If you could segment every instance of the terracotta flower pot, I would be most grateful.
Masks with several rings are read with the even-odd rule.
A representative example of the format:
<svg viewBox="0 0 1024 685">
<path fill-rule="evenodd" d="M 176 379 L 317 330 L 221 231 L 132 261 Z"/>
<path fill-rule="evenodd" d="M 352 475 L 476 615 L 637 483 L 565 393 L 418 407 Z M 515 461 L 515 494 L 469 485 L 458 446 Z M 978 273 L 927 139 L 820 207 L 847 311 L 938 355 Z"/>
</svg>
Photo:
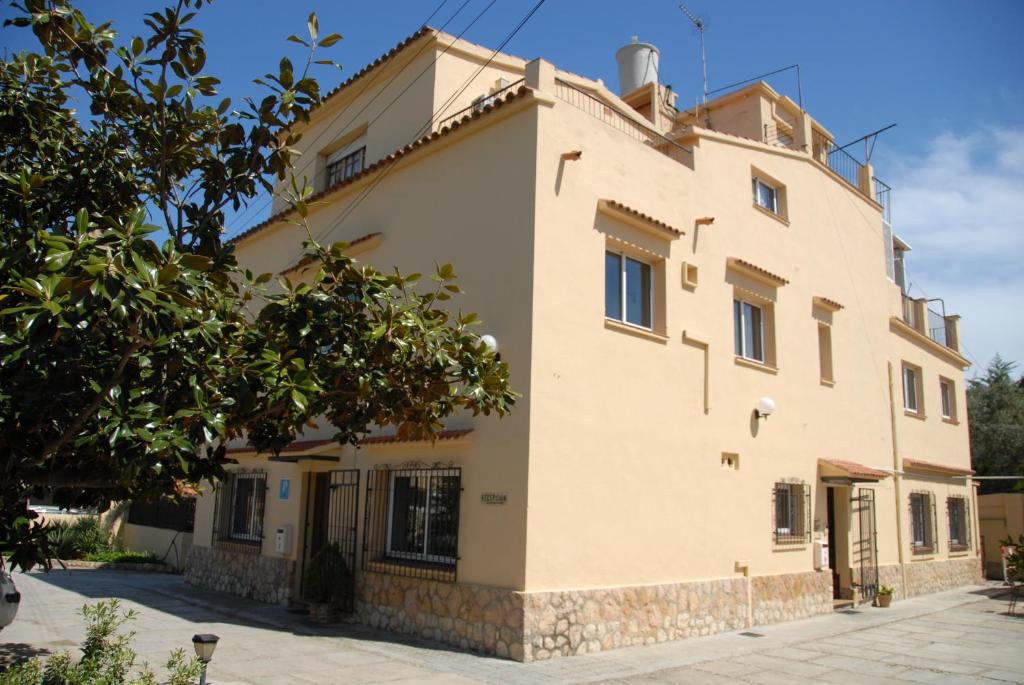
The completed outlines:
<svg viewBox="0 0 1024 685">
<path fill-rule="evenodd" d="M 881 594 L 877 596 L 878 606 L 883 608 L 887 608 L 890 606 L 892 599 L 892 595 L 888 594 L 882 595 Z"/>
</svg>

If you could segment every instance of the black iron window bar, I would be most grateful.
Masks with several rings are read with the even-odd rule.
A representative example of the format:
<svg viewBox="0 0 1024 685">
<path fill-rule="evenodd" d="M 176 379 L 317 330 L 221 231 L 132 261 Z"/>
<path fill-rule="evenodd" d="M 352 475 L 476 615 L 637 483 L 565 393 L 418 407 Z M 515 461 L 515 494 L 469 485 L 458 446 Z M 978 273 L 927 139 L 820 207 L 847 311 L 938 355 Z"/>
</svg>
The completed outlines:
<svg viewBox="0 0 1024 685">
<path fill-rule="evenodd" d="M 258 552 L 262 545 L 264 534 L 263 526 L 268 474 L 264 471 L 237 471 L 229 472 L 218 488 L 215 502 L 214 535 L 218 547 L 226 547 L 244 551 Z"/>
<path fill-rule="evenodd" d="M 777 545 L 806 544 L 810 542 L 812 529 L 810 518 L 811 511 L 810 488 L 809 484 L 776 482 L 772 490 L 772 509 L 773 513 L 772 530 L 773 542 Z"/>
</svg>

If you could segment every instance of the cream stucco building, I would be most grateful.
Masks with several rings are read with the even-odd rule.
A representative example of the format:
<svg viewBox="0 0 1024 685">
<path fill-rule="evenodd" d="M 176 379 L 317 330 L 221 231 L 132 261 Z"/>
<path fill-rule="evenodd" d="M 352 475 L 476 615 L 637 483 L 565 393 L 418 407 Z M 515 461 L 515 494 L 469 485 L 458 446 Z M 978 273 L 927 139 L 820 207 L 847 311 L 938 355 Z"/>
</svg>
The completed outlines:
<svg viewBox="0 0 1024 685">
<path fill-rule="evenodd" d="M 218 490 L 199 499 L 188 573 L 191 582 L 276 603 L 302 597 L 302 569 L 317 547 L 337 541 L 355 572 L 353 610 L 371 624 L 513 659 L 530 660 L 682 638 L 830 612 L 836 600 L 870 598 L 881 584 L 895 587 L 898 598 L 974 582 L 981 578 L 975 496 L 972 488 L 958 317 L 939 315 L 903 293 L 903 264 L 909 247 L 891 233 L 889 188 L 835 143 L 832 134 L 790 99 L 757 82 L 692 111 L 677 111 L 671 91 L 650 82 L 621 95 L 540 59 L 528 62 L 424 28 L 333 91 L 304 128 L 298 170 L 319 191 L 309 224 L 320 242 L 347 241 L 358 260 L 411 273 L 451 261 L 467 293 L 458 305 L 482 316 L 523 397 L 512 417 L 456 420 L 435 444 L 403 441 L 386 432 L 366 438 L 359 450 L 330 443 L 325 434 L 308 434 L 276 458 L 235 447 L 238 471 Z M 303 237 L 279 202 L 272 217 L 236 238 L 238 261 L 249 269 L 307 279 L 316 265 L 297 265 Z"/>
</svg>

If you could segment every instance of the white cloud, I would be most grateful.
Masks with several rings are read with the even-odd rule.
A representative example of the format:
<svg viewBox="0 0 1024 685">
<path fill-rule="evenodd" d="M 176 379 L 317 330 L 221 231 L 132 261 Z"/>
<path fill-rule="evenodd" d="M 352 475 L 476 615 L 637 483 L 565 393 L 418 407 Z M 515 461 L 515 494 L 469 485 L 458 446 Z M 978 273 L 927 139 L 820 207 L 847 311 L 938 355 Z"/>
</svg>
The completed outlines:
<svg viewBox="0 0 1024 685">
<path fill-rule="evenodd" d="M 1024 128 L 982 128 L 963 136 L 947 132 L 934 139 L 923 156 L 899 159 L 890 167 L 892 171 L 894 231 L 914 248 L 908 256 L 908 270 L 913 294 L 944 298 L 948 312 L 962 314 L 962 336 L 968 352 L 977 364 L 985 365 L 997 353 L 1019 363 L 1024 373 L 1024 174 Z"/>
</svg>

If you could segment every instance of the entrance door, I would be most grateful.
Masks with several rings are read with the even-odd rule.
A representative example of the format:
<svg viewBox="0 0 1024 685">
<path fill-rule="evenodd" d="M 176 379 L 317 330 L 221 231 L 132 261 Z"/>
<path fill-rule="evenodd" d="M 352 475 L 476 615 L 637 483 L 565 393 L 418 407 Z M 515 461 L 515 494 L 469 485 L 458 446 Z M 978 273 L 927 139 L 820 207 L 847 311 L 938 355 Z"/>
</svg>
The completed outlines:
<svg viewBox="0 0 1024 685">
<path fill-rule="evenodd" d="M 345 599 L 341 608 L 345 611 L 351 611 L 354 607 L 354 582 L 359 480 L 361 475 L 357 469 L 350 469 L 308 474 L 308 496 L 306 509 L 305 540 L 303 555 L 303 570 L 318 551 L 328 545 L 336 545 L 344 558 L 349 571 Z M 300 587 L 300 595 L 303 591 L 304 578 Z"/>
<path fill-rule="evenodd" d="M 872 599 L 877 596 L 878 582 L 877 535 L 875 511 L 874 490 L 861 488 L 858 491 L 859 525 L 859 537 L 857 545 L 857 549 L 860 559 L 860 579 L 862 596 L 866 599 Z"/>
<path fill-rule="evenodd" d="M 829 552 L 828 553 L 828 562 L 832 575 L 833 599 L 841 599 L 841 580 L 838 572 L 837 557 L 837 542 L 838 538 L 836 529 L 837 525 L 835 494 L 835 489 L 832 487 L 827 487 L 827 523 Z"/>
</svg>

